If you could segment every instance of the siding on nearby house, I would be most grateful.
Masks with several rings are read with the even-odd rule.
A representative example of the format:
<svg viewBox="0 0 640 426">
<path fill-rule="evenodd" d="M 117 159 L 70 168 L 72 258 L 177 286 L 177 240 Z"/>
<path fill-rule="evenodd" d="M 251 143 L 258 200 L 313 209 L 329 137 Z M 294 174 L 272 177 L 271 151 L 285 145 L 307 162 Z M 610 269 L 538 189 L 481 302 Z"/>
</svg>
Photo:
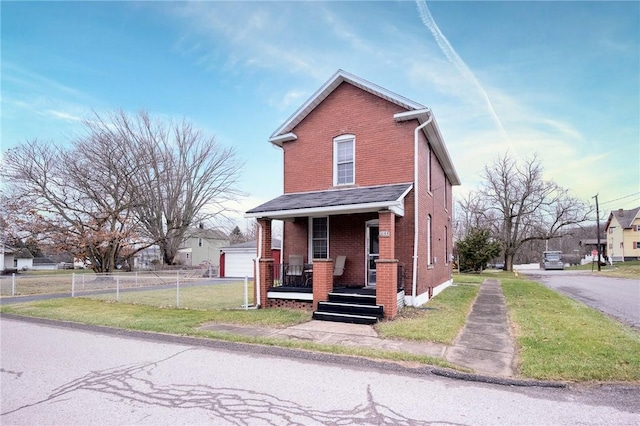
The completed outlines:
<svg viewBox="0 0 640 426">
<path fill-rule="evenodd" d="M 228 237 L 224 232 L 215 229 L 193 228 L 185 239 L 179 251 L 180 262 L 185 266 L 211 265 L 217 268 L 220 264 L 220 249 L 228 244 Z"/>
<path fill-rule="evenodd" d="M 245 276 L 253 279 L 255 274 L 254 266 L 254 262 L 257 257 L 257 242 L 254 240 L 221 248 L 220 263 L 220 277 L 235 277 L 244 278 Z M 272 243 L 271 257 L 276 264 L 280 263 L 280 250 L 281 242 L 273 238 Z"/>
<path fill-rule="evenodd" d="M 640 258 L 640 206 L 638 208 L 627 210 L 620 209 L 612 211 L 605 226 L 605 230 L 607 238 L 607 248 L 609 256 L 615 261 L 635 260 Z"/>
</svg>

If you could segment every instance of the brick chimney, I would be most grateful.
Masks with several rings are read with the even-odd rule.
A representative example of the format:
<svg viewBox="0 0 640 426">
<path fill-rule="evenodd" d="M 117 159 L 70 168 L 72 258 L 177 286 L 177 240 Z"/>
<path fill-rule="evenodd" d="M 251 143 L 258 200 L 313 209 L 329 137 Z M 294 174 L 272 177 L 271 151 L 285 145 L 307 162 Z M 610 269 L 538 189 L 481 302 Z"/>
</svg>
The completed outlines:
<svg viewBox="0 0 640 426">
<path fill-rule="evenodd" d="M 622 209 L 618 209 L 618 215 L 619 217 L 623 217 L 624 215 L 624 210 Z"/>
</svg>

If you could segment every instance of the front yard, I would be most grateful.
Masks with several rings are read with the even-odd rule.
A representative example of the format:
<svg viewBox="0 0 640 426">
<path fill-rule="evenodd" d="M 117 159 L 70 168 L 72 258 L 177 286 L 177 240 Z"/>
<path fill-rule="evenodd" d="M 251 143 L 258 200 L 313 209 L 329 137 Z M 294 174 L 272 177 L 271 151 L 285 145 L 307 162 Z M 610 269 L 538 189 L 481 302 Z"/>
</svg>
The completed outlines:
<svg viewBox="0 0 640 426">
<path fill-rule="evenodd" d="M 396 320 L 380 322 L 376 327 L 381 338 L 437 342 L 450 345 L 461 331 L 481 283 L 487 277 L 500 278 L 519 351 L 519 376 L 523 378 L 576 381 L 609 381 L 640 382 L 640 334 L 579 303 L 575 302 L 540 285 L 505 272 L 476 275 L 454 275 L 455 284 L 420 308 L 405 308 Z M 121 328 L 288 347 L 401 361 L 412 361 L 435 365 L 449 366 L 444 359 L 371 349 L 239 335 L 200 329 L 201 324 L 215 322 L 260 327 L 281 328 L 310 321 L 311 312 L 282 309 L 239 310 L 238 301 L 242 300 L 243 287 L 239 284 L 225 290 L 225 297 L 213 293 L 222 289 L 194 287 L 182 289 L 181 298 L 196 307 L 198 301 L 207 300 L 206 306 L 189 309 L 175 309 L 163 303 L 174 294 L 166 290 L 148 291 L 127 302 L 92 298 L 58 299 L 2 306 L 0 312 Z M 226 304 L 225 299 L 234 299 L 232 304 Z"/>
</svg>

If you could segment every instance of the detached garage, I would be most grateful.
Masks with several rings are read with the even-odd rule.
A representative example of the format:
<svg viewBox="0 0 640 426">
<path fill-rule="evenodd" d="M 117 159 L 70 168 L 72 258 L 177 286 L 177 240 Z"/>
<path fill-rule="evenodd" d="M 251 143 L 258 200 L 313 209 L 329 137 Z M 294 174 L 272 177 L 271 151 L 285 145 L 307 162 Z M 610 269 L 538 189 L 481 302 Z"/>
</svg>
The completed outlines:
<svg viewBox="0 0 640 426">
<path fill-rule="evenodd" d="M 254 261 L 257 256 L 257 243 L 255 240 L 224 247 L 220 249 L 220 277 L 226 277 L 243 278 L 246 276 L 250 278 L 254 278 Z M 280 263 L 280 256 L 281 244 L 280 240 L 272 239 L 272 251 L 271 256 L 276 263 Z"/>
</svg>

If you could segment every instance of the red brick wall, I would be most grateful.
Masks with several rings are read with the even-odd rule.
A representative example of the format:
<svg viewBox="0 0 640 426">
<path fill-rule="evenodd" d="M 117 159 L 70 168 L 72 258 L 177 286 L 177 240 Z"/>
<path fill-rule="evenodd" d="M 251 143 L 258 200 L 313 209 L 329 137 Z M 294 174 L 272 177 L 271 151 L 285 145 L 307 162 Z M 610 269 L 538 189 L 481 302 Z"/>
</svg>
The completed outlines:
<svg viewBox="0 0 640 426">
<path fill-rule="evenodd" d="M 355 152 L 356 186 L 365 186 L 413 181 L 412 167 L 413 139 L 414 123 L 408 122 L 396 123 L 392 114 L 405 111 L 401 107 L 355 87 L 347 83 L 342 83 L 300 123 L 293 130 L 299 140 L 284 143 L 284 193 L 331 189 L 333 185 L 333 139 L 339 135 L 352 134 L 356 135 Z"/>
<path fill-rule="evenodd" d="M 420 232 L 418 247 L 418 263 L 417 294 L 419 295 L 448 280 L 451 274 L 451 264 L 445 257 L 445 244 L 448 243 L 450 254 L 452 249 L 452 228 L 451 215 L 452 209 L 451 186 L 445 177 L 444 171 L 433 151 L 429 157 L 429 149 L 424 134 L 420 133 L 419 150 L 419 183 L 418 187 L 419 199 L 419 226 L 426 231 L 427 223 L 427 214 L 432 216 L 432 251 L 431 256 L 433 260 L 431 266 L 427 266 L 427 237 L 426 232 Z M 430 159 L 431 191 L 427 191 L 427 164 Z M 448 239 L 444 235 L 446 226 Z M 443 197 L 447 190 L 447 198 Z"/>
<path fill-rule="evenodd" d="M 299 137 L 296 141 L 284 143 L 284 193 L 333 189 L 333 138 L 345 134 L 354 134 L 356 138 L 355 149 L 355 187 L 395 183 L 413 182 L 413 135 L 418 120 L 396 123 L 393 114 L 404 111 L 400 107 L 346 83 L 342 83 L 292 131 Z M 426 137 L 420 131 L 418 201 L 420 234 L 418 244 L 418 296 L 450 278 L 450 264 L 445 257 L 445 225 L 448 232 L 449 254 L 452 246 L 451 205 L 451 188 L 435 155 L 431 156 L 432 191 L 426 192 L 428 154 Z M 365 221 L 377 218 L 377 213 L 329 217 L 329 256 L 334 259 L 338 255 L 347 255 L 347 260 L 344 275 L 336 284 L 362 284 L 365 280 Z M 407 294 L 411 294 L 414 229 L 414 190 L 405 197 L 405 216 L 396 218 L 396 236 L 395 255 L 402 270 Z M 308 263 L 308 222 L 306 218 L 296 218 L 295 222 L 284 222 L 284 262 L 288 262 L 288 254 L 302 254 Z M 428 212 L 432 214 L 432 255 L 437 261 L 427 268 L 427 240 L 425 232 Z M 445 205 L 444 190 L 449 191 Z"/>
</svg>

